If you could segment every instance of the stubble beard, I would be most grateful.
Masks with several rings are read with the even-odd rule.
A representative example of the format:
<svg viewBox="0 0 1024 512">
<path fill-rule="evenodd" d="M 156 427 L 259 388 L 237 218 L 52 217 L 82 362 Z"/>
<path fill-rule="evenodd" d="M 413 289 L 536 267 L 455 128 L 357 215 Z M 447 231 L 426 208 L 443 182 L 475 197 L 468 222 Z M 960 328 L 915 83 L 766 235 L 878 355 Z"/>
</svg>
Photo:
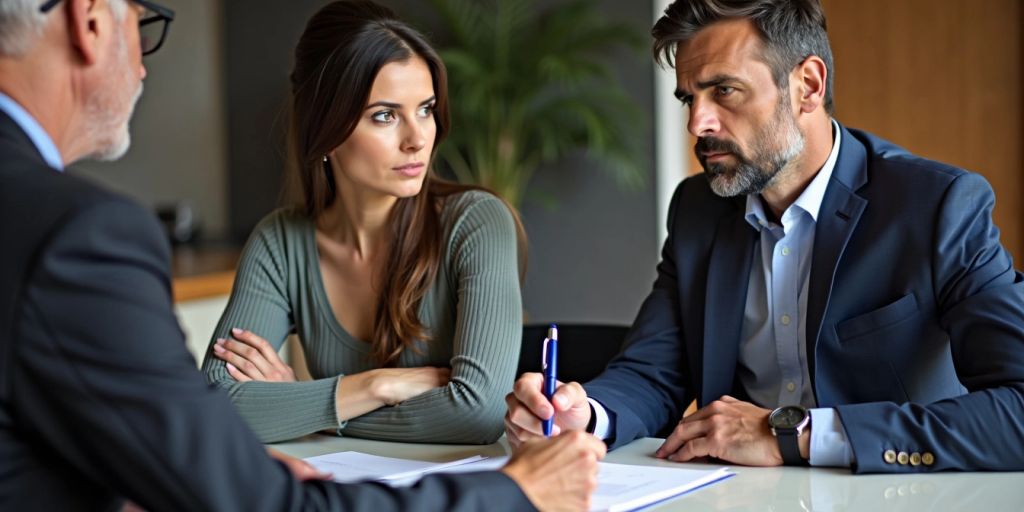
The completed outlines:
<svg viewBox="0 0 1024 512">
<path fill-rule="evenodd" d="M 86 114 L 89 121 L 88 133 L 93 142 L 93 149 L 88 158 L 100 161 L 112 161 L 121 158 L 129 149 L 131 142 L 129 123 L 137 103 L 143 92 L 143 85 L 140 80 L 130 98 L 125 98 L 126 92 L 135 80 L 133 71 L 129 68 L 129 62 L 127 45 L 123 37 L 117 37 L 116 55 L 112 62 L 118 65 L 111 73 L 108 87 L 96 88 L 86 103 Z"/>
<path fill-rule="evenodd" d="M 731 197 L 760 193 L 772 187 L 787 168 L 791 169 L 804 149 L 805 139 L 789 110 L 789 100 L 787 96 L 783 96 L 777 106 L 776 110 L 771 119 L 755 136 L 752 146 L 753 157 L 747 157 L 735 142 L 711 138 L 701 138 L 695 147 L 713 193 L 722 197 Z M 702 154 L 706 151 L 724 151 L 730 153 L 737 160 L 736 164 L 713 163 L 708 164 Z M 774 136 L 781 131 L 782 137 Z"/>
</svg>

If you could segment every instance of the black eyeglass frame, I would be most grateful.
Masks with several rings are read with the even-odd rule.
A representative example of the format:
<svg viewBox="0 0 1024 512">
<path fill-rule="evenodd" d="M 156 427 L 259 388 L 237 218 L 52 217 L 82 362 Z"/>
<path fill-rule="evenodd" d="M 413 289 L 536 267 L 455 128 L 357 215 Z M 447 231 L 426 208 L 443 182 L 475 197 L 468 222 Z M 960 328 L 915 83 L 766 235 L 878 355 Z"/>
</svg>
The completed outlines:
<svg viewBox="0 0 1024 512">
<path fill-rule="evenodd" d="M 151 54 L 157 51 L 164 44 L 170 23 L 174 20 L 175 14 L 173 10 L 147 0 L 129 0 L 153 12 L 154 15 L 139 21 L 139 27 L 159 22 L 164 22 L 161 34 L 156 44 L 152 49 L 143 52 L 143 56 Z M 45 13 L 53 9 L 62 0 L 47 0 L 40 8 L 40 12 Z"/>
</svg>

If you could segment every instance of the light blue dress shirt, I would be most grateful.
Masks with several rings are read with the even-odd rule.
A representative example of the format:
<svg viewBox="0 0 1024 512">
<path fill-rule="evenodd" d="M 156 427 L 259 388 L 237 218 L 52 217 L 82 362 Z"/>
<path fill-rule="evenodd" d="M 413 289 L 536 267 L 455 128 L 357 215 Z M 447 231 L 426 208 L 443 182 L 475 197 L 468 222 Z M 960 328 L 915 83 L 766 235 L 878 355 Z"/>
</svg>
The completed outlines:
<svg viewBox="0 0 1024 512">
<path fill-rule="evenodd" d="M 33 143 L 47 164 L 58 171 L 63 171 L 64 167 L 62 158 L 57 147 L 51 138 L 34 117 L 10 97 L 0 91 L 0 110 L 13 119 Z"/>
<path fill-rule="evenodd" d="M 842 134 L 833 120 L 833 146 L 825 164 L 796 200 L 782 213 L 779 223 L 768 221 L 760 195 L 748 195 L 746 203 L 746 220 L 760 235 L 754 251 L 761 254 L 760 262 L 752 265 L 742 326 L 737 375 L 741 384 L 753 403 L 767 409 L 787 405 L 801 405 L 811 410 L 810 464 L 817 466 L 849 466 L 852 461 L 852 451 L 834 408 L 817 408 L 809 374 L 806 327 L 807 299 L 816 224 L 822 201 L 838 157 Z"/>
<path fill-rule="evenodd" d="M 749 279 L 737 373 L 741 384 L 753 403 L 766 408 L 773 408 L 784 405 L 801 405 L 810 409 L 812 425 L 810 444 L 810 464 L 817 466 L 851 466 L 853 454 L 840 421 L 833 408 L 814 408 L 816 404 L 806 359 L 806 326 L 807 296 L 817 216 L 838 157 L 841 136 L 838 124 L 832 121 L 834 142 L 828 158 L 820 171 L 797 199 L 782 215 L 779 224 L 768 221 L 759 193 L 747 196 L 745 219 L 761 235 L 754 250 L 761 254 L 760 263 L 753 265 Z M 604 440 L 614 433 L 607 412 L 599 402 L 589 399 L 595 414 L 595 434 Z"/>
</svg>

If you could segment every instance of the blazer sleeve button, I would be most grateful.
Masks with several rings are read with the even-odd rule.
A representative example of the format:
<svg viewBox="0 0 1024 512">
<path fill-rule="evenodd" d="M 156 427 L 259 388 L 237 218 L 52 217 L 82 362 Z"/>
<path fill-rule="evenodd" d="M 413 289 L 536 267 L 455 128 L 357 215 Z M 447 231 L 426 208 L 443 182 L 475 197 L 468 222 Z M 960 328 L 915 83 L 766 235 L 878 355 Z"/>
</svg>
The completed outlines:
<svg viewBox="0 0 1024 512">
<path fill-rule="evenodd" d="M 897 459 L 897 453 L 893 450 L 886 450 L 883 454 L 883 460 L 888 464 L 894 464 Z"/>
</svg>

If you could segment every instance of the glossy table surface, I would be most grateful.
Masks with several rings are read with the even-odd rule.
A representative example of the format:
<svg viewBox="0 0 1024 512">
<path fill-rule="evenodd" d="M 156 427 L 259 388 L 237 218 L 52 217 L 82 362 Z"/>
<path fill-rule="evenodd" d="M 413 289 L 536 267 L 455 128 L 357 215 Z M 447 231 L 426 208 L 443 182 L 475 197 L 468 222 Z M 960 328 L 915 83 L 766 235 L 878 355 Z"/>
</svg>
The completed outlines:
<svg viewBox="0 0 1024 512">
<path fill-rule="evenodd" d="M 660 503 L 644 510 L 674 511 L 732 510 L 741 511 L 979 511 L 987 512 L 1024 510 L 1024 472 L 1004 473 L 956 473 L 853 475 L 847 470 L 818 468 L 756 468 L 729 466 L 736 476 L 680 497 Z M 509 454 L 504 438 L 495 444 L 481 446 L 392 443 L 314 434 L 295 442 L 267 445 L 293 456 L 304 457 L 349 450 L 385 456 L 442 462 L 475 455 L 500 456 Z M 677 464 L 656 459 L 651 455 L 660 444 L 661 439 L 645 438 L 608 453 L 605 462 L 701 469 L 716 469 L 720 464 Z"/>
</svg>

